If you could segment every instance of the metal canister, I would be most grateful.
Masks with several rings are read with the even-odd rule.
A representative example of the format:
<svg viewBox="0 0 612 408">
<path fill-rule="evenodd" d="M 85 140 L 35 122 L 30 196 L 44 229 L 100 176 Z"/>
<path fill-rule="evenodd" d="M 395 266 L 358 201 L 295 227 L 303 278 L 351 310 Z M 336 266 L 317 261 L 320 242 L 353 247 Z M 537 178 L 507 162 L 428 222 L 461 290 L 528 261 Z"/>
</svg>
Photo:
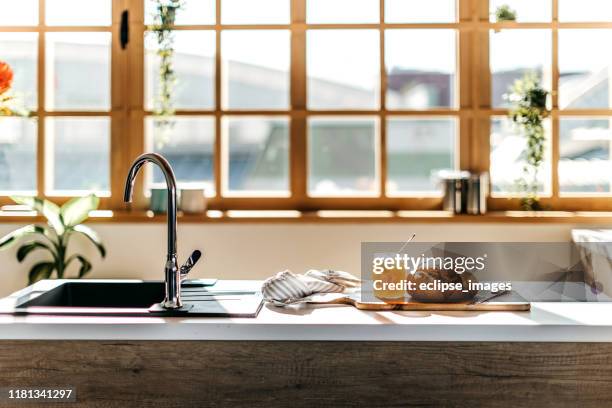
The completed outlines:
<svg viewBox="0 0 612 408">
<path fill-rule="evenodd" d="M 441 179 L 442 190 L 443 194 L 443 211 L 455 212 L 456 189 L 455 179 L 451 178 Z"/>
<path fill-rule="evenodd" d="M 467 181 L 467 198 L 466 207 L 468 214 L 476 215 L 485 214 L 487 210 L 487 199 L 489 182 L 488 173 L 484 172 L 483 173 L 471 174 Z"/>
<path fill-rule="evenodd" d="M 442 185 L 443 197 L 443 209 L 456 214 L 467 213 L 467 207 L 469 180 L 470 175 L 469 172 L 463 171 L 443 171 L 438 174 L 438 176 Z"/>
</svg>

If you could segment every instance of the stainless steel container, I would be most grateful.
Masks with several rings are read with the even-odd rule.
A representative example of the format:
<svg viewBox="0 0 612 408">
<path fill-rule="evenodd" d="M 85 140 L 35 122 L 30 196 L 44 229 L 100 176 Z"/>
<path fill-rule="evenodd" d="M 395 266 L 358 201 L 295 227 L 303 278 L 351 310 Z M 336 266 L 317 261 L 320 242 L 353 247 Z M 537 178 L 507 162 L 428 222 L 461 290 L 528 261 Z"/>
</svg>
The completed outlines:
<svg viewBox="0 0 612 408">
<path fill-rule="evenodd" d="M 442 171 L 438 173 L 438 177 L 441 183 L 443 194 L 443 210 L 458 214 L 468 214 L 477 215 L 486 213 L 486 203 L 489 184 L 488 173 L 482 173 L 472 174 L 467 171 Z"/>
<path fill-rule="evenodd" d="M 485 172 L 477 174 L 471 174 L 468 179 L 467 184 L 467 213 L 469 214 L 476 215 L 485 214 L 487 210 L 487 201 L 489 182 L 488 173 Z"/>
<path fill-rule="evenodd" d="M 465 171 L 444 171 L 437 174 L 442 184 L 443 198 L 443 210 L 455 213 L 456 214 L 467 213 L 468 184 L 470 173 Z"/>
</svg>

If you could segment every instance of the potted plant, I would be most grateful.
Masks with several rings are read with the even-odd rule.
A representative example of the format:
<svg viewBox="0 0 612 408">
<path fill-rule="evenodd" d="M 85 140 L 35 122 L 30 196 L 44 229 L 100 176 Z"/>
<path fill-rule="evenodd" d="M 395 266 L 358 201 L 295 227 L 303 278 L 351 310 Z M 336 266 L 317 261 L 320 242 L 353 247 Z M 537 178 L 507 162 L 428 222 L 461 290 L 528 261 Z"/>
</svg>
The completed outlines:
<svg viewBox="0 0 612 408">
<path fill-rule="evenodd" d="M 164 1 L 157 0 L 157 11 L 162 25 L 169 27 L 175 24 L 176 13 L 182 5 L 179 0 L 172 0 L 164 2 Z"/>
<path fill-rule="evenodd" d="M 154 16 L 154 25 L 150 27 L 156 38 L 157 42 L 157 48 L 156 53 L 160 60 L 158 72 L 159 76 L 159 90 L 154 103 L 154 114 L 157 119 L 155 123 L 163 128 L 171 127 L 173 123 L 171 119 L 175 112 L 173 100 L 174 87 L 176 83 L 176 76 L 173 63 L 174 51 L 174 36 L 173 29 L 175 22 L 177 12 L 184 4 L 179 0 L 156 0 L 156 13 Z"/>
<path fill-rule="evenodd" d="M 524 164 L 522 177 L 517 180 L 518 189 L 522 193 L 521 206 L 524 210 L 542 210 L 538 194 L 539 181 L 538 179 L 539 171 L 544 159 L 545 145 L 545 135 L 543 121 L 550 113 L 547 107 L 547 103 L 549 92 L 541 86 L 539 78 L 533 72 L 527 72 L 522 79 L 516 80 L 510 89 L 510 94 L 505 97 L 512 103 L 513 107 L 509 114 L 510 118 L 521 133 L 526 139 L 526 148 L 524 152 L 525 166 Z"/>
<path fill-rule="evenodd" d="M 512 22 L 516 21 L 517 17 L 516 11 L 511 8 L 508 4 L 503 4 L 496 9 L 495 14 L 496 22 L 500 23 L 501 22 Z"/>
<path fill-rule="evenodd" d="M 34 224 L 24 226 L 8 234 L 0 239 L 0 249 L 4 250 L 9 248 L 22 239 L 29 238 L 24 244 L 18 248 L 16 255 L 18 261 L 23 262 L 28 255 L 37 250 L 45 251 L 50 255 L 50 259 L 37 263 L 30 268 L 28 280 L 30 284 L 42 279 L 49 279 L 54 274 L 59 279 L 64 278 L 67 268 L 76 260 L 80 265 L 77 277 L 82 279 L 92 268 L 92 264 L 86 257 L 80 254 L 69 255 L 68 248 L 69 243 L 74 236 L 83 236 L 95 245 L 103 259 L 106 254 L 106 250 L 99 237 L 94 230 L 82 224 L 89 216 L 89 212 L 98 208 L 99 198 L 94 195 L 90 195 L 72 199 L 60 207 L 47 200 L 34 197 L 11 197 L 16 203 L 27 206 L 46 218 L 47 222 L 46 226 Z"/>
</svg>

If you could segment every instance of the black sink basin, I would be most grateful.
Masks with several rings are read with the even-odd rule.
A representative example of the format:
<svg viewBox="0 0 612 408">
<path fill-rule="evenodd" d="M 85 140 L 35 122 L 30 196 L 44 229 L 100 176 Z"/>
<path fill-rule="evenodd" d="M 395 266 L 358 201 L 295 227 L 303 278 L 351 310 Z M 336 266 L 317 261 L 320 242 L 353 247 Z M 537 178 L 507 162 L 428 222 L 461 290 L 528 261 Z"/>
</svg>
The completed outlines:
<svg viewBox="0 0 612 408">
<path fill-rule="evenodd" d="M 212 286 L 190 285 L 182 287 L 182 296 L 185 309 L 177 311 L 167 311 L 153 306 L 162 301 L 165 294 L 164 283 L 160 281 L 104 281 L 69 280 L 65 281 L 42 281 L 2 301 L 14 299 L 9 310 L 1 309 L 0 313 L 22 314 L 79 315 L 102 315 L 123 316 L 127 315 L 146 316 L 165 316 L 169 315 L 192 316 L 241 317 L 256 317 L 262 305 L 262 297 L 257 284 L 247 281 L 219 281 Z"/>
<path fill-rule="evenodd" d="M 58 307 L 103 308 L 148 308 L 164 299 L 164 282 L 104 282 L 100 283 L 80 282 L 68 282 L 18 306 L 21 307 L 45 306 Z"/>
</svg>

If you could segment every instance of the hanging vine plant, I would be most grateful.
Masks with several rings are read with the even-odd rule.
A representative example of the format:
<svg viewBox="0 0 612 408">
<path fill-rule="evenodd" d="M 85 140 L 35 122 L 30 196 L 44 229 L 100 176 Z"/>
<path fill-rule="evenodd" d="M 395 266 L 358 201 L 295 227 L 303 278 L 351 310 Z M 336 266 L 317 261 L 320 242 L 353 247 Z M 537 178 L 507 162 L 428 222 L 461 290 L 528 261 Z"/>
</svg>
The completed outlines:
<svg viewBox="0 0 612 408">
<path fill-rule="evenodd" d="M 184 5 L 182 1 L 178 0 L 154 0 L 156 4 L 156 13 L 154 16 L 154 25 L 150 28 L 156 37 L 157 45 L 157 49 L 156 53 L 159 58 L 159 68 L 158 72 L 159 88 L 154 103 L 154 114 L 157 119 L 155 124 L 163 128 L 168 128 L 172 126 L 173 122 L 172 118 L 175 112 L 174 103 L 174 92 L 177 79 L 173 64 L 174 50 L 174 26 L 177 13 Z"/>
<path fill-rule="evenodd" d="M 516 11 L 511 8 L 508 4 L 503 4 L 498 7 L 495 12 L 495 18 L 497 23 L 504 22 L 512 22 L 516 21 L 517 17 Z"/>
<path fill-rule="evenodd" d="M 517 180 L 518 189 L 522 193 L 521 204 L 522 209 L 533 211 L 542 209 L 538 194 L 539 186 L 539 171 L 544 159 L 545 147 L 545 135 L 543 121 L 550 113 L 546 106 L 549 92 L 542 87 L 536 74 L 529 72 L 522 79 L 516 80 L 510 89 L 511 93 L 505 97 L 512 103 L 513 107 L 508 115 L 526 139 L 526 148 L 524 152 L 524 164 L 522 177 Z"/>
</svg>

